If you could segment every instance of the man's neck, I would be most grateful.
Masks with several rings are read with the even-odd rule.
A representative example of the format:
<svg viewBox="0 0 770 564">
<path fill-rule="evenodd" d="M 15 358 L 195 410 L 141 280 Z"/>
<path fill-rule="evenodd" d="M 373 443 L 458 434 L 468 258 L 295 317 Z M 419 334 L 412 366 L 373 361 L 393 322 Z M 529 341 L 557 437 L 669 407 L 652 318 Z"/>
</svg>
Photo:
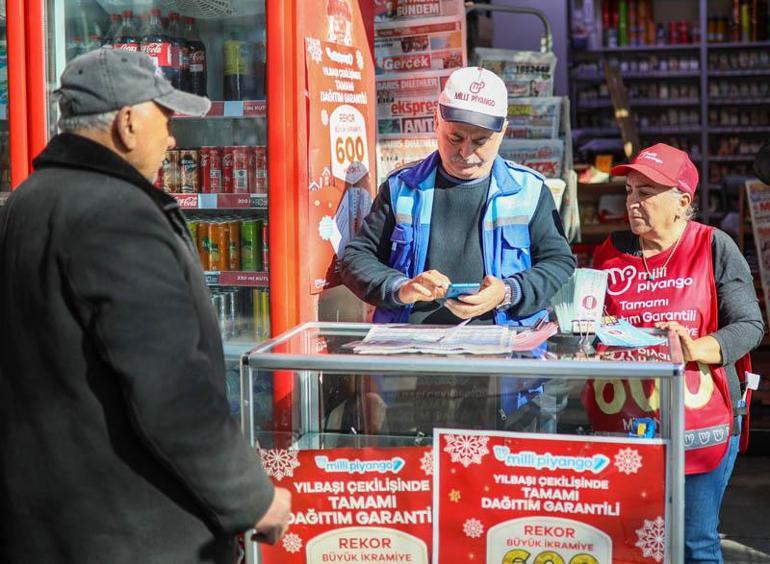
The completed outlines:
<svg viewBox="0 0 770 564">
<path fill-rule="evenodd" d="M 474 178 L 460 178 L 453 175 L 446 171 L 443 165 L 439 164 L 439 174 L 443 175 L 446 179 L 456 184 L 476 184 L 483 181 L 490 176 L 489 170 L 487 173 Z"/>
</svg>

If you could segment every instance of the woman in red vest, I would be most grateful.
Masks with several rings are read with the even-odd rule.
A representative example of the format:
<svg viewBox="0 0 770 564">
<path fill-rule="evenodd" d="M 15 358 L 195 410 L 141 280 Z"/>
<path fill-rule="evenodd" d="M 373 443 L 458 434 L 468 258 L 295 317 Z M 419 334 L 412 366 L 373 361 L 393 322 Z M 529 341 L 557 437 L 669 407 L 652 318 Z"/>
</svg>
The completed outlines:
<svg viewBox="0 0 770 564">
<path fill-rule="evenodd" d="M 662 143 L 641 151 L 631 164 L 614 167 L 612 175 L 627 175 L 626 188 L 630 231 L 613 233 L 597 250 L 593 267 L 609 271 L 606 306 L 609 313 L 624 318 L 636 326 L 672 329 L 679 337 L 685 361 L 685 555 L 686 562 L 722 562 L 717 520 L 722 497 L 733 468 L 742 428 L 744 441 L 748 430 L 747 410 L 741 401 L 741 383 L 748 365 L 748 353 L 761 342 L 764 328 L 749 267 L 735 243 L 722 231 L 693 221 L 693 204 L 699 172 L 684 152 Z M 586 404 L 595 430 L 618 431 L 634 417 L 656 415 L 659 404 L 653 380 L 631 386 L 629 381 L 596 382 L 587 391 Z"/>
</svg>

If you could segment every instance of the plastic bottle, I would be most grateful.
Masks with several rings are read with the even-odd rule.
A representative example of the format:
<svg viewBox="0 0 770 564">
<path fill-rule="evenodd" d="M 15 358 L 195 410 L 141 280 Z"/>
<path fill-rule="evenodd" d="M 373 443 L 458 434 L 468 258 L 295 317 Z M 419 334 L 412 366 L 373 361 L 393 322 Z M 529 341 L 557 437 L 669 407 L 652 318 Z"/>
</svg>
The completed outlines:
<svg viewBox="0 0 770 564">
<path fill-rule="evenodd" d="M 171 81 L 174 87 L 187 91 L 189 80 L 189 62 L 187 58 L 187 43 L 183 36 L 183 32 L 180 23 L 180 17 L 178 13 L 174 12 L 170 12 L 168 16 L 168 23 L 167 34 L 171 42 L 172 50 L 172 63 L 175 69 L 176 82 Z"/>
<path fill-rule="evenodd" d="M 103 38 L 102 43 L 102 47 L 112 47 L 115 39 L 117 35 L 119 29 L 122 23 L 122 19 L 120 13 L 114 13 L 110 15 L 111 24 Z"/>
<path fill-rule="evenodd" d="M 138 51 L 140 47 L 140 36 L 134 24 L 133 12 L 130 10 L 125 10 L 122 15 L 122 21 L 116 33 L 112 44 L 114 49 L 120 49 L 130 51 Z"/>
<path fill-rule="evenodd" d="M 618 45 L 622 47 L 628 46 L 628 19 L 627 0 L 619 0 L 618 7 Z"/>
<path fill-rule="evenodd" d="M 146 29 L 141 40 L 141 50 L 153 59 L 156 66 L 172 84 L 179 84 L 178 67 L 175 68 L 172 53 L 172 44 L 170 38 L 163 29 L 161 19 L 161 10 L 157 9 L 152 9 L 150 15 Z"/>
<path fill-rule="evenodd" d="M 187 53 L 189 62 L 188 81 L 188 91 L 201 96 L 207 96 L 207 65 L 206 48 L 198 33 L 194 18 L 185 16 L 183 37 L 186 43 Z"/>
</svg>

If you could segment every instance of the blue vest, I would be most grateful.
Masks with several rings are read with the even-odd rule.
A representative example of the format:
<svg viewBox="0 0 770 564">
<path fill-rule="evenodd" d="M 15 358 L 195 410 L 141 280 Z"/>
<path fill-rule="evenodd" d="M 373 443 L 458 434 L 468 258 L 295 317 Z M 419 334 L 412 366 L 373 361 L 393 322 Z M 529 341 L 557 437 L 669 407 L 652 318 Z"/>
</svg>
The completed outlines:
<svg viewBox="0 0 770 564">
<path fill-rule="evenodd" d="M 529 224 L 537 205 L 543 183 L 543 176 L 530 169 L 505 160 L 498 156 L 493 163 L 491 178 L 482 220 L 482 251 L 485 273 L 502 279 L 531 268 Z M 391 251 L 388 265 L 410 279 L 425 270 L 430 235 L 432 207 L 436 175 L 439 162 L 438 152 L 434 152 L 415 166 L 401 169 L 389 176 L 387 180 L 391 203 L 396 222 L 391 238 Z M 374 317 L 375 323 L 407 323 L 412 309 L 412 304 L 397 308 L 377 308 Z M 545 316 L 546 312 L 542 310 L 526 317 L 514 317 L 506 310 L 494 314 L 496 324 L 529 326 Z"/>
</svg>

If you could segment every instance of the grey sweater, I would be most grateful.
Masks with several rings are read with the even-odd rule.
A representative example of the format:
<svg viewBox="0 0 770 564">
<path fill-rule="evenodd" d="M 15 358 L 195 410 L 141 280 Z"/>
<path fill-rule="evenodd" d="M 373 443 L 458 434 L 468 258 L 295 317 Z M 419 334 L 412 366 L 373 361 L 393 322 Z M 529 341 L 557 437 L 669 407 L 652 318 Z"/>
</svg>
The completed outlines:
<svg viewBox="0 0 770 564">
<path fill-rule="evenodd" d="M 543 184 L 536 210 L 529 224 L 532 267 L 505 280 L 512 289 L 512 313 L 517 316 L 530 315 L 548 306 L 550 298 L 570 278 L 576 263 L 563 233 L 563 228 L 550 191 Z M 348 245 L 342 260 L 341 274 L 343 283 L 361 299 L 379 307 L 399 307 L 392 290 L 405 278 L 402 273 L 388 266 L 391 245 L 390 238 L 395 225 L 395 220 L 387 181 L 380 186 L 378 195 L 358 234 Z M 445 186 L 446 190 L 439 199 L 442 203 L 433 211 L 429 249 L 429 260 L 442 256 L 442 268 L 457 272 L 469 272 L 468 268 L 461 265 L 471 254 L 457 247 L 456 227 L 447 219 L 450 215 L 472 214 L 478 216 L 479 208 L 471 207 L 467 185 Z M 410 322 L 452 323 L 422 315 L 410 317 Z M 481 258 L 480 239 L 480 225 L 471 237 L 479 241 L 478 258 Z M 452 280 L 456 282 L 478 282 L 481 280 Z"/>
<path fill-rule="evenodd" d="M 728 381 L 733 408 L 735 408 L 741 395 L 739 383 L 734 363 L 740 358 L 758 346 L 763 338 L 764 326 L 749 266 L 734 241 L 725 232 L 715 228 L 712 243 L 713 270 L 717 293 L 718 313 L 718 330 L 710 335 L 719 343 Z M 641 256 L 638 237 L 628 230 L 612 234 L 612 242 L 619 251 L 636 256 Z"/>
</svg>

